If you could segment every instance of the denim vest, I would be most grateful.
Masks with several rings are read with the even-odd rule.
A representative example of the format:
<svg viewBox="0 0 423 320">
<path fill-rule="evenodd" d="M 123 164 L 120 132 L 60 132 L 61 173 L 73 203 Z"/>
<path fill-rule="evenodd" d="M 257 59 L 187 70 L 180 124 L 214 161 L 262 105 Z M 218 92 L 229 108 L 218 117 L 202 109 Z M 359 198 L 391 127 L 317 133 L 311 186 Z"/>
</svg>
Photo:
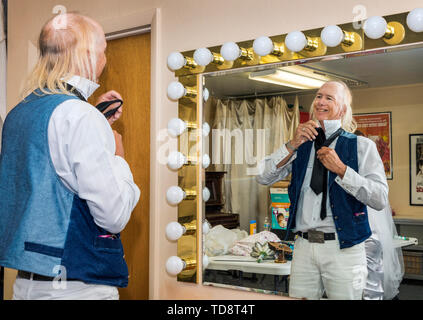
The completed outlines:
<svg viewBox="0 0 423 320">
<path fill-rule="evenodd" d="M 86 202 L 67 189 L 55 171 L 50 154 L 48 142 L 48 125 L 51 116 L 56 107 L 65 101 L 77 97 L 60 94 L 42 94 L 38 92 L 27 97 L 9 113 L 4 123 L 2 145 L 0 160 L 0 265 L 52 277 L 60 275 L 61 279 L 75 279 L 87 283 L 126 287 L 128 283 L 128 271 L 119 234 L 113 235 L 96 225 Z"/>
<path fill-rule="evenodd" d="M 328 192 L 329 200 L 338 237 L 341 249 L 351 247 L 366 240 L 371 234 L 367 213 L 367 207 L 365 205 L 349 194 L 340 186 L 335 182 L 336 174 L 329 171 L 328 186 Z M 309 141 L 301 145 L 297 152 L 297 156 L 292 165 L 292 174 L 291 183 L 288 189 L 291 204 L 289 210 L 288 231 L 295 228 L 297 206 L 308 163 L 313 142 Z M 357 144 L 357 137 L 353 134 L 344 131 L 338 138 L 335 149 L 341 161 L 358 173 Z"/>
</svg>

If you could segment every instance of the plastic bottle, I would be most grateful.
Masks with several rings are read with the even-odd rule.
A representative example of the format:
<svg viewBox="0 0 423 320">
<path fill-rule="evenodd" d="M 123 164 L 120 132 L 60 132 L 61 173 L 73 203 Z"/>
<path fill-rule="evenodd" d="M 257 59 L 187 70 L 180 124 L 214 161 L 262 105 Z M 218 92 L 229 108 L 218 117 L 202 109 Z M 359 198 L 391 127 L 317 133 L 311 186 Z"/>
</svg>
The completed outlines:
<svg viewBox="0 0 423 320">
<path fill-rule="evenodd" d="M 250 235 L 256 234 L 257 230 L 257 227 L 256 220 L 250 220 Z"/>
<path fill-rule="evenodd" d="M 264 220 L 263 229 L 265 231 L 270 231 L 271 227 L 270 229 L 271 225 L 270 227 L 270 221 L 268 217 L 266 216 Z"/>
</svg>

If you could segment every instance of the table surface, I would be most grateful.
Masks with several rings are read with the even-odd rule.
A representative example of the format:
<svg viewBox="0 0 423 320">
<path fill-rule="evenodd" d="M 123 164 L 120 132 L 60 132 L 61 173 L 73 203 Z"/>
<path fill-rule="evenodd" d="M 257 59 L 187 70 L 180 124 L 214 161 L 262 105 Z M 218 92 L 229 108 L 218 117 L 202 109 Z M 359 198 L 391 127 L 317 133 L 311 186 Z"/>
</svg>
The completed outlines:
<svg viewBox="0 0 423 320">
<path fill-rule="evenodd" d="M 209 257 L 209 263 L 206 269 L 215 270 L 236 270 L 251 273 L 255 273 L 277 275 L 289 275 L 291 267 L 291 261 L 287 261 L 286 263 L 275 263 L 273 259 L 271 260 L 263 260 L 262 262 L 258 263 L 256 259 L 251 257 L 225 255 L 223 256 Z"/>
<path fill-rule="evenodd" d="M 209 263 L 206 269 L 213 270 L 223 270 L 225 271 L 234 270 L 251 273 L 278 275 L 290 275 L 291 261 L 287 261 L 286 263 L 275 263 L 274 260 L 263 260 L 262 262 L 258 263 L 255 258 L 247 256 L 223 255 L 221 256 L 209 257 Z M 405 239 L 394 239 L 394 243 L 395 247 L 404 247 L 418 244 L 417 238 L 407 238 Z"/>
<path fill-rule="evenodd" d="M 401 239 L 394 239 L 394 246 L 397 247 L 405 247 L 413 245 L 418 245 L 418 240 L 419 239 L 410 237 L 411 238 Z"/>
</svg>

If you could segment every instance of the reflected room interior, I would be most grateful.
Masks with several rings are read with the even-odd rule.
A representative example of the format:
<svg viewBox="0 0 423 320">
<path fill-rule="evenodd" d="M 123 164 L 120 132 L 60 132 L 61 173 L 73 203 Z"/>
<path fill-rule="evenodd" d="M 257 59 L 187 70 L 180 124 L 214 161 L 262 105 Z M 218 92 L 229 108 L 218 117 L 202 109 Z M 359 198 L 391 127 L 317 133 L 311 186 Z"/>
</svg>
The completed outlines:
<svg viewBox="0 0 423 320">
<path fill-rule="evenodd" d="M 403 144 L 408 142 L 408 135 L 415 125 L 423 116 L 423 67 L 422 62 L 423 46 L 409 46 L 375 50 L 356 54 L 344 54 L 311 61 L 298 61 L 210 73 L 203 75 L 203 83 L 210 93 L 210 98 L 203 105 L 203 120 L 210 125 L 211 131 L 203 146 L 204 151 L 210 155 L 211 163 L 205 174 L 206 185 L 210 191 L 211 196 L 204 206 L 203 216 L 210 224 L 211 230 L 203 236 L 203 251 L 209 258 L 209 263 L 203 274 L 203 284 L 281 295 L 288 295 L 290 261 L 292 254 L 294 236 L 286 233 L 286 222 L 288 218 L 289 199 L 286 195 L 290 177 L 271 186 L 264 186 L 257 183 L 255 177 L 260 171 L 260 160 L 274 152 L 292 138 L 298 124 L 309 120 L 309 110 L 318 88 L 325 82 L 331 80 L 342 80 L 352 89 L 354 114 L 389 113 L 391 117 L 390 132 L 383 140 L 390 143 L 389 164 L 385 166 L 390 189 L 390 203 L 397 215 L 407 216 L 408 200 L 408 153 L 403 152 Z M 398 231 L 399 235 L 421 237 L 416 233 L 403 229 Z M 413 274 L 406 266 L 406 273 Z M 257 243 L 266 244 L 257 247 Z"/>
</svg>

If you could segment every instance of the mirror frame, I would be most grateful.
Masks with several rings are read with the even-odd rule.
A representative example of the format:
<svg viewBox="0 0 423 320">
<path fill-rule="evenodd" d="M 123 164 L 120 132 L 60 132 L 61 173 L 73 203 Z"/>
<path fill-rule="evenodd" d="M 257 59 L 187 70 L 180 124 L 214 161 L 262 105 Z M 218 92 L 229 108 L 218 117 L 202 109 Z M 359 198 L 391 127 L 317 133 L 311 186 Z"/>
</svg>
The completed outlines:
<svg viewBox="0 0 423 320">
<path fill-rule="evenodd" d="M 303 31 L 305 36 L 310 38 L 321 47 L 313 52 L 305 50 L 297 53 L 289 52 L 287 48 L 282 56 L 271 55 L 260 57 L 253 52 L 253 40 L 238 42 L 239 47 L 247 49 L 252 59 L 248 61 L 239 58 L 233 62 L 224 61 L 219 52 L 222 45 L 208 48 L 214 55 L 215 61 L 204 67 L 197 66 L 193 67 L 187 66 L 175 71 L 175 75 L 188 91 L 187 95 L 178 100 L 178 117 L 186 122 L 195 123 L 195 130 L 189 130 L 178 138 L 178 151 L 194 160 L 191 164 L 183 166 L 178 172 L 178 186 L 187 191 L 189 196 L 178 205 L 178 223 L 196 223 L 196 232 L 184 235 L 178 240 L 178 256 L 186 262 L 186 267 L 177 277 L 178 281 L 202 284 L 203 260 L 203 240 L 202 223 L 205 218 L 205 207 L 203 201 L 202 190 L 205 186 L 205 170 L 200 163 L 203 145 L 202 127 L 203 119 L 203 88 L 205 81 L 205 76 L 216 76 L 245 71 L 256 71 L 271 68 L 334 59 L 339 59 L 387 52 L 395 48 L 410 48 L 423 45 L 423 32 L 417 33 L 407 28 L 406 19 L 409 12 L 404 12 L 398 14 L 383 16 L 387 22 L 398 22 L 404 27 L 405 33 L 401 43 L 391 45 L 389 40 L 368 38 L 361 27 L 363 22 L 354 22 L 338 25 L 344 31 L 354 33 L 355 37 L 359 37 L 361 46 L 353 46 L 351 50 L 343 44 L 330 48 L 325 46 L 320 39 L 320 34 L 324 27 Z M 287 33 L 270 37 L 274 43 L 285 47 L 284 43 Z M 194 50 L 181 53 L 189 62 L 193 61 Z M 361 28 L 355 29 L 358 24 Z M 216 284 L 222 287 L 228 286 Z"/>
</svg>

